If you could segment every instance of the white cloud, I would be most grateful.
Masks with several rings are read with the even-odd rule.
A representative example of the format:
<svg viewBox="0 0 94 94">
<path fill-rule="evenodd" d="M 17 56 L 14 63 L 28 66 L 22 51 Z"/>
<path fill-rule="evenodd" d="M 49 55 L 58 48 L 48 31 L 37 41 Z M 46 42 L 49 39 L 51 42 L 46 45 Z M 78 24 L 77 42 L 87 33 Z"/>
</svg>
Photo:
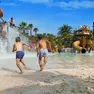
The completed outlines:
<svg viewBox="0 0 94 94">
<path fill-rule="evenodd" d="M 14 3 L 0 3 L 1 6 L 16 6 L 18 4 Z"/>
<path fill-rule="evenodd" d="M 80 1 L 76 0 L 76 1 L 62 2 L 58 2 L 53 4 L 53 6 L 59 6 L 65 8 L 94 8 L 94 1 Z"/>
<path fill-rule="evenodd" d="M 37 3 L 47 3 L 52 0 L 18 0 L 24 2 Z"/>
<path fill-rule="evenodd" d="M 13 6 L 18 4 L 16 4 L 18 1 L 23 2 L 36 3 L 42 4 L 41 3 L 45 4 L 43 3 L 48 3 L 48 6 L 52 7 L 50 6 L 56 6 L 61 7 L 65 9 L 78 8 L 94 8 L 94 1 L 92 0 L 93 1 L 89 0 L 69 0 L 69 2 L 67 2 L 64 0 L 60 1 L 54 0 L 12 0 L 12 2 L 8 2 L 9 0 L 6 1 L 6 2 L 2 0 L 2 4 L 1 2 L 0 5 L 12 5 L 10 6 L 14 5 Z M 14 1 L 14 2 L 13 3 L 13 1 Z"/>
<path fill-rule="evenodd" d="M 18 0 L 22 2 L 36 3 L 49 3 L 51 7 L 52 6 L 56 6 L 68 9 L 73 8 L 94 8 L 94 1 L 92 0 L 93 1 L 85 0 L 70 0 L 69 2 L 65 2 L 65 0 L 60 1 L 62 2 L 58 1 L 57 2 L 54 0 Z"/>
</svg>

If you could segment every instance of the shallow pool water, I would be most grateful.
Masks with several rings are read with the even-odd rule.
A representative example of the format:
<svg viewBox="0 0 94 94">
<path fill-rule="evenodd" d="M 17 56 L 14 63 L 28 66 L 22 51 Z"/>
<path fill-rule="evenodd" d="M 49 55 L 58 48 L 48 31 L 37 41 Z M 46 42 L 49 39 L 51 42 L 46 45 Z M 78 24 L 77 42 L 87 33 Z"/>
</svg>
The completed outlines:
<svg viewBox="0 0 94 94">
<path fill-rule="evenodd" d="M 94 55 L 89 53 L 90 54 L 84 54 L 68 53 L 61 53 L 63 54 L 55 53 L 49 53 L 48 60 L 47 64 L 46 64 L 45 68 L 49 69 L 53 69 L 68 68 L 76 68 L 82 66 L 87 66 L 94 67 Z M 0 54 L 0 67 L 4 69 L 17 70 L 18 70 L 17 65 L 16 67 L 15 53 L 8 53 L 6 54 Z M 27 64 L 32 71 L 32 69 L 35 70 L 39 70 L 39 66 L 37 54 L 33 52 L 28 53 L 27 51 L 25 54 L 25 55 L 24 59 L 23 59 L 26 64 Z"/>
<path fill-rule="evenodd" d="M 62 63 L 62 61 L 65 61 L 66 63 L 70 63 L 81 64 L 93 64 L 94 60 L 93 57 L 94 59 L 94 53 L 78 54 L 76 53 L 59 53 L 61 54 L 56 54 L 56 55 Z"/>
</svg>

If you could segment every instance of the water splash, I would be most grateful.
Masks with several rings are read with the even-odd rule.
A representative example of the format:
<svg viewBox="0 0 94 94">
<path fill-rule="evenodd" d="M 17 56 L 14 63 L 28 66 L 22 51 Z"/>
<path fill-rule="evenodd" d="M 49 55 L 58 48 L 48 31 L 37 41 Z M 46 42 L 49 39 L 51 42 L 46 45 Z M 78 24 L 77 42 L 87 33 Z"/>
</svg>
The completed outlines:
<svg viewBox="0 0 94 94">
<path fill-rule="evenodd" d="M 0 36 L 0 52 L 3 53 L 12 52 L 13 45 L 15 42 L 15 38 L 19 36 L 20 35 L 22 42 L 26 42 L 29 40 L 22 34 L 20 34 L 19 29 L 16 27 L 6 27 L 5 29 L 4 27 L 4 32 L 5 30 L 7 34 L 6 37 Z"/>
</svg>

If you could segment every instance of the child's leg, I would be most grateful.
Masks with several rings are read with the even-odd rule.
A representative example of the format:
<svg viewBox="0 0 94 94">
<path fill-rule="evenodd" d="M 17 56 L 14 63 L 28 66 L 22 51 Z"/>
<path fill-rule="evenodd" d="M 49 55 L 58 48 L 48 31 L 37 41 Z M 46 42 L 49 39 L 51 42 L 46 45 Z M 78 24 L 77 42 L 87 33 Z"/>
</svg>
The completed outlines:
<svg viewBox="0 0 94 94">
<path fill-rule="evenodd" d="M 23 61 L 21 58 L 20 61 L 23 65 L 26 69 L 27 67 L 27 66 Z"/>
<path fill-rule="evenodd" d="M 42 65 L 42 58 L 43 57 L 39 56 L 39 61 L 40 71 L 42 71 L 43 70 Z"/>
<path fill-rule="evenodd" d="M 43 69 L 45 65 L 46 65 L 47 61 L 48 50 L 46 48 L 44 51 L 44 56 L 43 56 L 44 58 Z"/>
<path fill-rule="evenodd" d="M 20 71 L 20 73 L 23 73 L 22 69 L 20 65 L 20 59 L 16 59 L 16 64 Z"/>
<path fill-rule="evenodd" d="M 44 60 L 43 69 L 46 64 L 47 62 L 47 56 L 44 56 Z"/>
</svg>

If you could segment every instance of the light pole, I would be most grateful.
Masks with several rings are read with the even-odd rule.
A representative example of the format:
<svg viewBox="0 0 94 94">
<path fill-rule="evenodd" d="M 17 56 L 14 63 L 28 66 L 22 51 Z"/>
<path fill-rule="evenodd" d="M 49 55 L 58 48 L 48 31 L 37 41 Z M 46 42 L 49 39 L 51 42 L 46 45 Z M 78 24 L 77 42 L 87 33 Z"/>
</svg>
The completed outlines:
<svg viewBox="0 0 94 94">
<path fill-rule="evenodd" d="M 93 23 L 93 35 L 94 33 L 94 21 Z"/>
</svg>

